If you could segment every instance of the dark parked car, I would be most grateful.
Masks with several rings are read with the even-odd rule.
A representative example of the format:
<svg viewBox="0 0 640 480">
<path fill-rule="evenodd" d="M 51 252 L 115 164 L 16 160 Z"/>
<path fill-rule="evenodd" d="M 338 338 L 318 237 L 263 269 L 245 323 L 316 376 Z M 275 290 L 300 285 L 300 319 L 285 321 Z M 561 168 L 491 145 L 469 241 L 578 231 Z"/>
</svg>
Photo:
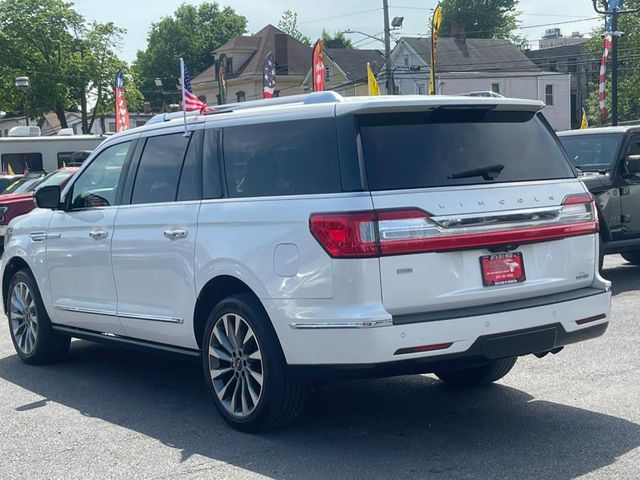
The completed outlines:
<svg viewBox="0 0 640 480">
<path fill-rule="evenodd" d="M 596 197 L 600 220 L 601 260 L 603 255 L 618 253 L 631 263 L 640 265 L 640 126 L 624 126 L 586 129 L 561 132 L 558 135 L 575 167 L 581 172 L 581 177 L 592 194 Z"/>
</svg>

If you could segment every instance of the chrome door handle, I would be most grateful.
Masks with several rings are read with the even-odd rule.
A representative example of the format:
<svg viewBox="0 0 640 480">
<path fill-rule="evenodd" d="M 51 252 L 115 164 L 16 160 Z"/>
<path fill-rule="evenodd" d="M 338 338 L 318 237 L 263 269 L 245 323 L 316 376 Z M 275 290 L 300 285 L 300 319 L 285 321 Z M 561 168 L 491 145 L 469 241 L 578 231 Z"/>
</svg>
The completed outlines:
<svg viewBox="0 0 640 480">
<path fill-rule="evenodd" d="M 102 230 L 94 230 L 89 233 L 89 237 L 90 237 L 95 240 L 101 240 L 106 239 L 108 235 L 106 231 Z"/>
<path fill-rule="evenodd" d="M 183 239 L 187 237 L 187 231 L 182 229 L 171 229 L 164 231 L 164 235 L 167 239 L 172 240 L 176 240 Z"/>
</svg>

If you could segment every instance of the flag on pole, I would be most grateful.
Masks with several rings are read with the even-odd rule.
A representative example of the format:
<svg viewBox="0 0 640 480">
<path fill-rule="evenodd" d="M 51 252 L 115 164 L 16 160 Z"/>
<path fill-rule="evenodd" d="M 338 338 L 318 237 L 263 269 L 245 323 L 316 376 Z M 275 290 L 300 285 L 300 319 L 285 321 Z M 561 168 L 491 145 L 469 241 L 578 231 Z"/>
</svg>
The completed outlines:
<svg viewBox="0 0 640 480">
<path fill-rule="evenodd" d="M 586 129 L 589 127 L 588 122 L 588 120 L 585 109 L 583 107 L 582 109 L 582 116 L 581 120 L 580 129 Z"/>
<path fill-rule="evenodd" d="M 380 89 L 376 78 L 371 68 L 369 63 L 367 61 L 367 66 L 368 88 L 368 92 L 369 96 L 375 96 L 380 95 Z"/>
<path fill-rule="evenodd" d="M 208 112 L 209 108 L 207 104 L 201 100 L 193 93 L 190 76 L 182 58 L 180 60 L 181 66 L 182 82 L 183 108 L 184 112 L 199 111 L 202 113 Z"/>
<path fill-rule="evenodd" d="M 217 74 L 219 97 L 219 104 L 226 104 L 227 94 L 226 71 L 226 55 L 222 54 L 218 61 Z"/>
<path fill-rule="evenodd" d="M 438 3 L 433 14 L 431 24 L 431 59 L 428 90 L 430 95 L 436 95 L 436 79 L 435 75 L 437 46 L 439 30 L 442 22 L 442 6 Z"/>
<path fill-rule="evenodd" d="M 267 55 L 264 62 L 263 67 L 263 98 L 266 99 L 272 98 L 274 95 L 276 83 L 276 70 L 274 56 L 271 50 Z"/>
<path fill-rule="evenodd" d="M 123 71 L 119 69 L 116 73 L 115 80 L 115 109 L 116 133 L 130 129 L 130 121 L 124 89 Z"/>
<path fill-rule="evenodd" d="M 7 174 L 13 176 L 14 174 L 14 172 L 10 164 L 8 164 L 7 169 Z"/>
<path fill-rule="evenodd" d="M 324 46 L 321 40 L 318 40 L 313 48 L 312 62 L 313 68 L 313 91 L 324 91 L 325 87 L 325 77 L 324 52 Z"/>
</svg>

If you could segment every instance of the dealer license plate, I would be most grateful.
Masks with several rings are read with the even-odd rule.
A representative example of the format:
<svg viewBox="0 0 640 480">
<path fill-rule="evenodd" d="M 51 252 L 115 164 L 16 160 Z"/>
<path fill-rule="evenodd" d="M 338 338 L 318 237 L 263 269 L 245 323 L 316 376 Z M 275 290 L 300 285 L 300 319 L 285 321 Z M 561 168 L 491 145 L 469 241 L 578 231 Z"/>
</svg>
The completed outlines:
<svg viewBox="0 0 640 480">
<path fill-rule="evenodd" d="M 481 271 L 484 286 L 493 286 L 517 283 L 525 281 L 525 273 L 522 252 L 510 252 L 508 253 L 501 253 L 490 255 L 480 257 Z"/>
</svg>

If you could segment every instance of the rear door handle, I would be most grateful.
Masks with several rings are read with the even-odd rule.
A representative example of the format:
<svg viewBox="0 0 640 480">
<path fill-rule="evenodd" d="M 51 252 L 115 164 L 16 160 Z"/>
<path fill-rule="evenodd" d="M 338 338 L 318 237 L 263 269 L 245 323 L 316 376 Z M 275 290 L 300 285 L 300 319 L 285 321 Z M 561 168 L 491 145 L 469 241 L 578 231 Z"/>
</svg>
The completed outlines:
<svg viewBox="0 0 640 480">
<path fill-rule="evenodd" d="M 164 231 L 164 235 L 167 239 L 172 240 L 176 240 L 183 239 L 187 237 L 187 231 L 182 229 L 171 229 Z"/>
<path fill-rule="evenodd" d="M 89 237 L 90 237 L 95 240 L 101 240 L 106 239 L 108 235 L 106 231 L 102 230 L 94 230 L 89 233 Z"/>
</svg>

